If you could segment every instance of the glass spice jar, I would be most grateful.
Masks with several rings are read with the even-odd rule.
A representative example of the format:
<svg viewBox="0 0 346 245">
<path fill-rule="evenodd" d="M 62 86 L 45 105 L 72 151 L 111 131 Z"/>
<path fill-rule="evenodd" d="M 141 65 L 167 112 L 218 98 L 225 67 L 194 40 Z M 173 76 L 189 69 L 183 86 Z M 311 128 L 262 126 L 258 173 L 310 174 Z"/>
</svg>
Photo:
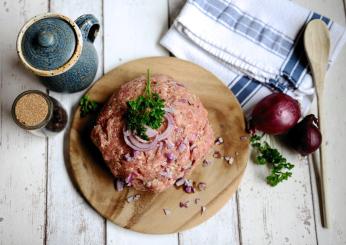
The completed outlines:
<svg viewBox="0 0 346 245">
<path fill-rule="evenodd" d="M 57 133 L 62 131 L 65 127 L 67 123 L 67 114 L 65 110 L 62 106 L 57 100 L 53 98 L 41 91 L 35 90 L 28 90 L 18 95 L 13 103 L 12 108 L 12 115 L 13 119 L 17 125 L 24 129 L 25 129 L 34 134 L 42 137 L 55 135 Z"/>
</svg>

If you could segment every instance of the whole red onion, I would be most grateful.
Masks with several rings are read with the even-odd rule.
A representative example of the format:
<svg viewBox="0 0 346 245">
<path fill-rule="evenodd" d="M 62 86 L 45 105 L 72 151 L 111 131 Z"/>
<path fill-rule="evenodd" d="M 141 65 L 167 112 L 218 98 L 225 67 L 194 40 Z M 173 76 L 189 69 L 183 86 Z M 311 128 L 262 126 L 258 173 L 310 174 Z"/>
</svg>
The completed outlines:
<svg viewBox="0 0 346 245">
<path fill-rule="evenodd" d="M 287 95 L 282 93 L 274 93 L 267 96 L 260 101 L 255 107 L 252 113 L 252 117 L 250 123 L 250 131 L 254 132 L 256 129 L 261 131 L 265 133 L 274 135 L 281 134 L 286 132 L 296 124 L 301 116 L 300 108 L 298 101 Z"/>
<path fill-rule="evenodd" d="M 300 122 L 288 132 L 288 138 L 289 142 L 294 149 L 304 156 L 309 154 L 317 150 L 321 144 L 322 138 L 321 132 L 318 127 L 318 119 L 312 114 L 307 116 Z"/>
</svg>

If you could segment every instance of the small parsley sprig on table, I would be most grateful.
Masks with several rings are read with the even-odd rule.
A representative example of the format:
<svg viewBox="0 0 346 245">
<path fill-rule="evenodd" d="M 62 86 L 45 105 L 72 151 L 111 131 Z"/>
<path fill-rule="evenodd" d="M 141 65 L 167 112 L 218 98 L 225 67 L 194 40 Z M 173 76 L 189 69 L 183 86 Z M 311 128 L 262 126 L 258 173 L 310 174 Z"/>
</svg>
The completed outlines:
<svg viewBox="0 0 346 245">
<path fill-rule="evenodd" d="M 100 105 L 99 103 L 90 99 L 88 95 L 84 95 L 81 99 L 79 103 L 80 107 L 81 107 L 80 112 L 81 117 L 84 117 L 90 113 L 97 111 Z"/>
<path fill-rule="evenodd" d="M 295 166 L 287 161 L 287 159 L 282 156 L 278 150 L 271 147 L 267 142 L 263 140 L 263 136 L 256 135 L 252 135 L 250 140 L 252 147 L 256 149 L 258 153 L 256 160 L 257 164 L 263 165 L 267 165 L 271 168 L 271 172 L 266 179 L 268 184 L 275 187 L 279 183 L 285 180 L 292 176 L 292 172 L 290 170 Z"/>
<path fill-rule="evenodd" d="M 148 140 L 148 136 L 146 134 L 146 130 L 145 125 L 153 129 L 158 129 L 162 124 L 165 112 L 164 109 L 164 100 L 156 93 L 152 93 L 151 89 L 150 70 L 148 68 L 147 73 L 147 80 L 144 95 L 140 95 L 137 99 L 126 102 L 128 107 L 124 115 L 127 128 L 143 139 Z"/>
</svg>

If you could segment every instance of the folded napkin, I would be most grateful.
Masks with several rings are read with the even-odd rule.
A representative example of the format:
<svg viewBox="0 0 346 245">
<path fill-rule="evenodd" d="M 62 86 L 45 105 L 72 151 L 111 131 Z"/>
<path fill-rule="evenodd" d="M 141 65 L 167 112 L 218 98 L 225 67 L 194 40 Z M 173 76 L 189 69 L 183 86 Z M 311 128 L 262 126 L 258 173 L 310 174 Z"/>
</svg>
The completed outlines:
<svg viewBox="0 0 346 245">
<path fill-rule="evenodd" d="M 191 61 L 202 66 L 215 74 L 231 89 L 248 115 L 255 104 L 264 97 L 274 91 L 280 91 L 286 93 L 300 101 L 303 114 L 307 113 L 314 96 L 314 88 L 303 46 L 303 33 L 305 25 L 312 19 L 320 19 L 325 22 L 330 30 L 331 38 L 331 50 L 329 60 L 329 66 L 333 63 L 336 57 L 346 40 L 345 29 L 328 18 L 303 8 L 287 0 L 188 0 L 169 31 L 165 34 L 160 43 L 176 56 L 183 59 Z"/>
</svg>

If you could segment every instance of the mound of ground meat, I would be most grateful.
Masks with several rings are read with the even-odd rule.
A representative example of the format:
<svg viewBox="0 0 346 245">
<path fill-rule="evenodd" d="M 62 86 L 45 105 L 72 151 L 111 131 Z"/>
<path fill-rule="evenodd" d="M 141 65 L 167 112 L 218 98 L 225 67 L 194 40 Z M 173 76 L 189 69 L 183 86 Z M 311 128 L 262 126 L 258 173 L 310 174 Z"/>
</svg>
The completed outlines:
<svg viewBox="0 0 346 245">
<path fill-rule="evenodd" d="M 165 108 L 169 108 L 174 122 L 174 127 L 172 132 L 167 139 L 160 141 L 154 149 L 147 151 L 134 151 L 124 142 L 123 128 L 126 127 L 124 119 L 124 114 L 127 109 L 127 101 L 136 99 L 138 96 L 143 95 L 146 84 L 146 78 L 143 76 L 135 79 L 122 85 L 120 89 L 112 95 L 100 114 L 90 136 L 94 143 L 100 150 L 106 163 L 114 176 L 125 181 L 127 185 L 132 186 L 137 190 L 146 191 L 160 192 L 168 188 L 174 184 L 177 179 L 187 176 L 200 161 L 206 155 L 213 144 L 214 135 L 208 119 L 208 113 L 197 96 L 190 93 L 181 83 L 174 81 L 174 79 L 165 75 L 153 75 L 151 78 L 151 86 L 152 92 L 158 93 L 165 102 Z M 167 123 L 164 123 L 158 131 L 161 132 L 165 129 Z"/>
</svg>

